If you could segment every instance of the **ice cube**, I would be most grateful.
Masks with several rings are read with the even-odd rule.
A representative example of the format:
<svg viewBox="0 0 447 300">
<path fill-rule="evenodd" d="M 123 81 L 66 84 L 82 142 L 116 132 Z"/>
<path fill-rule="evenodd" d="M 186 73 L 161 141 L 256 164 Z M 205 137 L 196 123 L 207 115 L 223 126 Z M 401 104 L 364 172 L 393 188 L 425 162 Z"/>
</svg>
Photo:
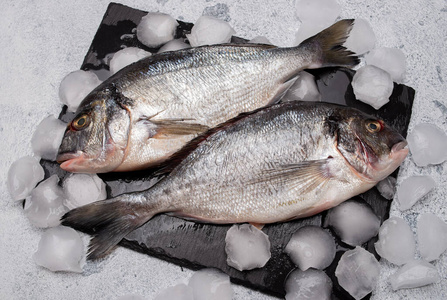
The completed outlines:
<svg viewBox="0 0 447 300">
<path fill-rule="evenodd" d="M 42 182 L 32 191 L 30 196 L 26 198 L 25 206 L 24 210 L 25 214 L 33 225 L 44 228 L 57 226 L 60 225 L 60 219 L 68 210 L 63 204 L 65 196 L 63 190 L 58 184 L 59 179 L 57 175 L 53 175 Z"/>
<path fill-rule="evenodd" d="M 310 269 L 303 271 L 296 269 L 288 275 L 285 285 L 286 296 L 285 297 L 286 300 L 304 300 L 308 299 L 321 300 L 330 300 L 332 292 L 332 283 L 331 279 L 327 276 L 325 272 L 318 270 Z"/>
<path fill-rule="evenodd" d="M 361 55 L 373 49 L 375 45 L 376 39 L 375 35 L 368 21 L 359 17 L 358 19 L 355 19 L 354 24 L 348 38 L 345 43 L 344 46 L 348 49 L 354 52 L 359 55 Z"/>
<path fill-rule="evenodd" d="M 110 62 L 110 71 L 112 75 L 117 72 L 121 69 L 131 64 L 151 55 L 151 53 L 139 48 L 135 47 L 129 47 L 118 51 L 114 54 Z"/>
<path fill-rule="evenodd" d="M 447 160 L 447 136 L 440 128 L 433 124 L 422 123 L 415 126 L 408 136 L 407 139 L 410 151 L 415 164 L 421 167 L 423 166 L 439 164 Z"/>
<path fill-rule="evenodd" d="M 33 151 L 35 155 L 47 160 L 55 161 L 59 148 L 67 126 L 67 124 L 51 115 L 41 121 L 37 127 L 33 135 L 31 140 L 31 144 Z"/>
<path fill-rule="evenodd" d="M 233 293 L 232 288 L 230 282 L 229 276 L 223 273 L 216 269 L 207 268 L 198 271 L 193 274 L 191 278 L 188 285 L 193 288 L 194 300 L 207 300 L 211 299 L 216 300 L 231 300 Z"/>
<path fill-rule="evenodd" d="M 338 280 L 340 286 L 356 299 L 361 299 L 372 292 L 377 282 L 378 277 L 380 273 L 380 266 L 374 255 L 362 248 L 358 246 L 355 249 L 347 251 L 342 255 L 336 269 L 335 274 Z"/>
<path fill-rule="evenodd" d="M 307 21 L 301 24 L 295 36 L 295 44 L 297 45 L 304 41 L 306 39 L 317 34 L 331 25 L 332 25 L 332 22 L 328 23 L 324 22 L 322 23 Z"/>
<path fill-rule="evenodd" d="M 410 176 L 402 181 L 402 183 L 398 186 L 397 191 L 397 200 L 399 204 L 401 210 L 406 210 L 410 208 L 420 199 L 430 192 L 434 188 L 436 184 L 434 180 L 429 176 Z"/>
<path fill-rule="evenodd" d="M 294 263 L 303 271 L 305 271 L 310 268 L 322 270 L 329 266 L 335 257 L 336 247 L 334 239 L 329 233 L 320 227 L 309 225 L 300 228 L 293 234 L 284 251 L 289 255 Z"/>
<path fill-rule="evenodd" d="M 354 246 L 361 245 L 377 235 L 380 227 L 380 219 L 366 202 L 354 199 L 350 199 L 329 210 L 324 221 L 324 227 L 332 227 L 334 231 L 344 243 Z"/>
<path fill-rule="evenodd" d="M 161 53 L 171 51 L 175 51 L 183 49 L 190 48 L 191 46 L 180 39 L 175 39 L 170 41 L 164 45 L 159 49 L 158 53 Z"/>
<path fill-rule="evenodd" d="M 117 298 L 116 300 L 144 300 L 147 299 L 139 295 L 133 294 L 126 294 L 128 295 L 124 295 Z"/>
<path fill-rule="evenodd" d="M 375 244 L 375 248 L 377 252 L 381 257 L 386 259 L 391 263 L 398 265 L 404 264 L 413 260 L 415 251 L 415 242 L 412 230 L 408 224 L 401 218 L 393 216 L 384 222 L 380 228 L 379 233 L 379 239 Z"/>
<path fill-rule="evenodd" d="M 185 284 L 181 283 L 176 285 L 172 287 L 170 287 L 162 291 L 156 296 L 154 300 L 194 300 L 194 296 L 192 287 L 188 286 Z"/>
<path fill-rule="evenodd" d="M 257 44 L 261 44 L 274 45 L 264 36 L 256 36 L 256 37 L 248 41 L 250 42 L 247 43 Z"/>
<path fill-rule="evenodd" d="M 283 102 L 288 101 L 293 101 L 297 100 L 304 101 L 321 101 L 321 95 L 319 92 L 314 76 L 307 72 L 301 72 L 296 80 L 286 93 L 282 100 Z"/>
<path fill-rule="evenodd" d="M 355 74 L 351 83 L 353 88 L 354 93 L 357 99 L 374 107 L 376 110 L 388 103 L 394 87 L 390 74 L 379 68 L 371 65 L 367 65 L 360 68 Z"/>
<path fill-rule="evenodd" d="M 376 186 L 379 192 L 382 196 L 383 197 L 388 200 L 392 200 L 394 197 L 396 190 L 396 178 L 392 177 L 393 176 L 388 176 L 388 177 L 379 182 Z"/>
<path fill-rule="evenodd" d="M 196 22 L 191 31 L 191 34 L 186 35 L 188 39 L 191 46 L 195 47 L 205 45 L 209 45 L 226 43 L 230 42 L 232 36 L 235 32 L 233 28 L 226 22 L 211 16 L 201 16 Z"/>
<path fill-rule="evenodd" d="M 175 33 L 178 23 L 174 18 L 167 14 L 151 12 L 141 18 L 141 20 L 137 27 L 137 37 L 140 42 L 150 48 L 155 48 L 160 46 L 174 39 Z"/>
<path fill-rule="evenodd" d="M 84 245 L 78 233 L 74 229 L 63 226 L 59 226 L 48 229 L 42 236 L 39 242 L 38 249 L 33 256 L 35 263 L 54 272 L 57 271 L 82 272 L 81 263 L 85 255 L 84 252 Z"/>
<path fill-rule="evenodd" d="M 105 199 L 107 195 L 105 183 L 95 174 L 83 174 L 78 173 L 72 174 L 65 178 L 62 185 L 66 196 L 66 201 L 65 199 L 64 205 L 70 209 L 72 209 L 97 201 Z"/>
<path fill-rule="evenodd" d="M 372 65 L 384 70 L 390 74 L 392 80 L 398 83 L 401 83 L 404 77 L 406 70 L 406 59 L 404 53 L 400 49 L 383 47 L 384 48 L 377 48 L 368 53 L 365 57 L 366 65 Z"/>
<path fill-rule="evenodd" d="M 240 271 L 263 267 L 271 257 L 270 248 L 270 242 L 268 236 L 263 232 L 252 225 L 248 224 L 242 224 L 240 225 L 234 224 L 227 232 L 225 240 L 226 244 L 225 249 L 227 256 L 227 264 L 232 267 Z"/>
<path fill-rule="evenodd" d="M 430 284 L 435 283 L 440 281 L 440 277 L 438 272 L 436 268 L 428 262 L 421 260 L 414 260 L 409 262 L 399 269 L 397 272 L 390 276 L 390 282 L 393 290 L 395 291 L 399 289 L 408 288 L 412 288 L 421 287 Z"/>
<path fill-rule="evenodd" d="M 97 76 L 94 72 L 90 71 L 77 70 L 66 75 L 61 82 L 59 89 L 59 95 L 60 101 L 68 107 L 68 111 L 75 112 L 82 100 L 95 88 L 101 83 Z"/>
<path fill-rule="evenodd" d="M 428 261 L 432 261 L 438 259 L 443 252 L 447 250 L 447 224 L 437 216 L 431 213 L 425 213 L 420 215 L 417 227 L 417 231 L 419 250 L 422 257 L 423 258 Z"/>
<path fill-rule="evenodd" d="M 336 0 L 299 0 L 296 5 L 297 14 L 301 22 L 312 22 L 317 24 L 322 23 L 329 25 L 333 23 L 341 13 L 341 7 Z"/>
<path fill-rule="evenodd" d="M 31 192 L 33 188 L 37 185 L 37 183 L 44 179 L 45 174 L 43 169 L 38 160 L 31 156 L 24 156 L 19 159 L 13 163 L 10 167 L 8 171 L 8 175 L 7 184 L 8 190 L 13 200 L 22 200 L 26 198 Z"/>
</svg>

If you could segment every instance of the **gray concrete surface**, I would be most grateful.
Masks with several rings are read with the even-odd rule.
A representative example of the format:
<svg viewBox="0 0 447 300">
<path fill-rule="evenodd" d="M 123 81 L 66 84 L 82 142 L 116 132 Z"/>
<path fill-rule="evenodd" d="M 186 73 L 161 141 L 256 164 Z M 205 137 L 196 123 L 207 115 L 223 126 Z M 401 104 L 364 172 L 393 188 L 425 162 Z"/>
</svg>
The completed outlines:
<svg viewBox="0 0 447 300">
<path fill-rule="evenodd" d="M 86 265 L 84 274 L 53 273 L 36 265 L 32 259 L 43 230 L 34 228 L 24 216 L 20 204 L 11 200 L 6 189 L 6 174 L 12 162 L 25 155 L 31 154 L 30 139 L 38 123 L 49 114 L 57 115 L 61 108 L 58 98 L 58 87 L 61 80 L 67 73 L 79 68 L 106 9 L 109 1 L 53 1 L 16 0 L 2 2 L 0 13 L 0 146 L 0 275 L 0 299 L 115 299 L 119 296 L 131 293 L 139 294 L 152 300 L 158 292 L 188 278 L 192 272 L 171 264 L 124 249 L 118 249 L 107 259 L 99 263 Z M 393 47 L 401 49 L 406 54 L 408 67 L 405 83 L 417 91 L 410 129 L 420 122 L 434 123 L 447 133 L 447 108 L 446 91 L 447 71 L 446 54 L 447 2 L 442 0 L 392 0 L 388 1 L 338 0 L 342 7 L 341 18 L 365 18 L 370 22 L 376 34 L 378 47 Z M 139 9 L 169 13 L 176 18 L 193 22 L 208 8 L 214 9 L 230 22 L 239 36 L 250 38 L 264 34 L 275 44 L 284 46 L 293 45 L 295 32 L 301 26 L 296 14 L 295 1 L 277 0 L 266 1 L 260 5 L 260 1 L 250 0 L 200 0 L 194 1 L 174 0 L 127 0 L 122 3 Z M 391 214 L 404 217 L 415 230 L 418 215 L 423 212 L 432 212 L 447 221 L 447 163 L 423 168 L 415 166 L 410 155 L 403 164 L 398 182 L 409 175 L 422 174 L 431 175 L 437 183 L 437 188 L 408 211 L 400 212 L 394 204 Z M 372 299 L 447 299 L 447 253 L 434 263 L 442 278 L 440 283 L 422 288 L 392 292 L 387 277 L 396 271 L 396 267 L 381 261 L 381 276 Z M 235 299 L 272 299 L 270 297 L 233 284 Z"/>
</svg>

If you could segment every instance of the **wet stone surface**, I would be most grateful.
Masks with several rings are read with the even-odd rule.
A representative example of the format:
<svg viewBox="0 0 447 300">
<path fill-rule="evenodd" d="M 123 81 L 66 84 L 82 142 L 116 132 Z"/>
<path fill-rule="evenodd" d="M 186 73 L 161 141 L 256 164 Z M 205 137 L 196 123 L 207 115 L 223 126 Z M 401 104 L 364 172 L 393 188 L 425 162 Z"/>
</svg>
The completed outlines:
<svg viewBox="0 0 447 300">
<path fill-rule="evenodd" d="M 313 217 L 276 224 L 266 225 L 263 230 L 270 238 L 272 258 L 263 268 L 242 272 L 228 266 L 226 262 L 225 245 L 225 234 L 232 225 L 217 225 L 196 223 L 165 215 L 158 215 L 126 237 L 119 245 L 160 258 L 178 265 L 196 270 L 205 267 L 215 267 L 228 274 L 232 282 L 254 288 L 275 296 L 285 297 L 284 284 L 288 274 L 296 268 L 284 250 L 292 234 L 301 227 L 307 225 L 322 226 L 325 211 Z M 323 101 L 355 107 L 367 113 L 380 117 L 406 137 L 415 91 L 410 87 L 395 83 L 390 102 L 377 111 L 373 108 L 355 99 L 351 84 L 355 71 L 341 68 L 328 68 L 308 71 L 314 75 Z M 138 42 L 133 30 L 145 12 L 118 4 L 110 3 L 83 63 L 80 69 L 87 70 L 107 69 L 107 55 L 122 49 L 122 45 L 135 46 L 154 53 L 158 49 L 150 49 Z M 152 170 L 124 173 L 98 174 L 106 182 L 108 198 L 123 193 L 147 189 L 159 179 L 151 177 Z M 367 202 L 382 222 L 389 217 L 390 202 L 381 196 L 377 189 L 373 189 L 358 196 L 358 200 Z M 338 261 L 344 252 L 354 248 L 343 243 L 336 237 L 337 252 L 335 260 L 325 271 L 333 281 L 333 299 L 354 299 L 340 287 L 334 274 Z M 41 163 L 45 170 L 45 179 L 55 173 L 62 179 L 68 175 L 55 163 L 43 159 Z M 190 31 L 192 24 L 179 21 L 176 38 L 183 37 Z M 376 236 L 362 246 L 379 258 L 375 252 L 374 247 Z M 64 106 L 59 118 L 67 122 L 72 119 L 74 113 L 67 113 Z M 232 42 L 244 42 L 244 39 L 233 37 Z"/>
</svg>

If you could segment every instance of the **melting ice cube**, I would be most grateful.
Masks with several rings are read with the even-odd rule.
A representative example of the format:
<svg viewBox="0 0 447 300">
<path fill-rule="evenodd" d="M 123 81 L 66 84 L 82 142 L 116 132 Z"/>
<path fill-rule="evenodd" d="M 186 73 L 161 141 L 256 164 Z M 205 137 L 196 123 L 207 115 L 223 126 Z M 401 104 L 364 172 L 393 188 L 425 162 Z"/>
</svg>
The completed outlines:
<svg viewBox="0 0 447 300">
<path fill-rule="evenodd" d="M 358 18 L 360 19 L 355 19 L 354 24 L 348 38 L 345 43 L 344 46 L 348 49 L 354 52 L 359 55 L 363 54 L 373 49 L 376 41 L 375 35 L 369 23 L 364 19 Z"/>
<path fill-rule="evenodd" d="M 423 258 L 428 261 L 432 261 L 438 259 L 443 252 L 447 250 L 447 225 L 445 222 L 435 215 L 430 213 L 426 213 L 421 215 L 418 221 L 417 230 L 418 242 L 420 253 Z"/>
<path fill-rule="evenodd" d="M 366 65 L 359 69 L 354 76 L 351 84 L 355 95 L 357 99 L 370 105 L 376 109 L 378 109 L 389 102 L 389 97 L 391 96 L 394 86 L 390 76 L 387 72 L 377 67 L 370 65 Z"/>
<path fill-rule="evenodd" d="M 59 148 L 67 126 L 67 124 L 51 115 L 41 121 L 37 127 L 33 135 L 31 140 L 31 144 L 34 154 L 47 160 L 55 161 Z"/>
<path fill-rule="evenodd" d="M 394 274 L 390 276 L 390 282 L 393 290 L 395 291 L 399 289 L 408 288 L 414 288 L 423 286 L 434 283 L 439 282 L 440 278 L 439 274 L 437 270 L 434 266 L 427 262 L 422 260 L 414 260 L 409 262 L 402 267 Z"/>
<path fill-rule="evenodd" d="M 420 199 L 430 192 L 435 186 L 435 181 L 429 176 L 412 176 L 403 180 L 399 186 L 397 190 L 397 200 L 399 204 L 401 210 L 405 210 L 410 208 Z"/>
<path fill-rule="evenodd" d="M 392 177 L 393 176 L 388 176 L 388 177 L 379 182 L 376 186 L 379 192 L 384 198 L 388 200 L 392 200 L 394 197 L 396 190 L 396 178 Z"/>
<path fill-rule="evenodd" d="M 327 276 L 325 272 L 318 270 L 310 269 L 303 271 L 296 269 L 288 275 L 285 285 L 286 296 L 285 297 L 286 300 L 304 300 L 308 299 L 321 300 L 327 300 L 331 299 L 332 285 L 331 279 Z"/>
<path fill-rule="evenodd" d="M 447 160 L 447 136 L 440 128 L 433 124 L 417 124 L 409 134 L 407 138 L 408 143 L 411 154 L 414 161 L 418 166 L 426 166 L 430 164 L 439 164 L 446 160 Z"/>
<path fill-rule="evenodd" d="M 25 214 L 33 225 L 44 228 L 60 225 L 60 219 L 68 210 L 63 204 L 65 196 L 63 190 L 58 184 L 59 179 L 56 174 L 51 176 L 51 177 L 42 182 L 32 191 L 30 196 L 26 198 L 25 206 L 24 210 Z"/>
<path fill-rule="evenodd" d="M 191 277 L 188 285 L 193 288 L 194 300 L 207 300 L 211 299 L 216 300 L 231 300 L 233 293 L 232 288 L 230 282 L 229 276 L 215 269 L 206 268 L 208 269 L 203 269 L 196 272 Z"/>
<path fill-rule="evenodd" d="M 375 244 L 375 248 L 377 252 L 381 257 L 386 259 L 393 264 L 400 265 L 404 264 L 413 260 L 415 249 L 415 242 L 413 233 L 410 227 L 402 218 L 396 217 L 391 217 L 383 223 L 379 231 L 379 239 Z"/>
<path fill-rule="evenodd" d="M 365 56 L 366 64 L 368 65 L 372 65 L 384 70 L 390 74 L 392 80 L 398 83 L 402 82 L 406 68 L 406 59 L 404 53 L 400 49 L 392 48 L 388 48 L 387 47 L 374 49 Z"/>
<path fill-rule="evenodd" d="M 13 200 L 21 200 L 26 198 L 31 192 L 38 182 L 44 179 L 44 171 L 42 167 L 37 159 L 31 156 L 26 156 L 19 159 L 13 163 L 8 171 L 8 177 L 7 184 L 8 190 Z"/>
<path fill-rule="evenodd" d="M 225 240 L 226 244 L 225 249 L 227 256 L 227 261 L 228 265 L 235 268 L 240 271 L 263 267 L 271 257 L 270 248 L 270 242 L 267 235 L 252 225 L 248 224 L 242 224 L 240 225 L 234 224 L 227 232 Z"/>
<path fill-rule="evenodd" d="M 380 271 L 380 266 L 374 255 L 362 248 L 358 246 L 355 249 L 347 251 L 341 257 L 336 269 L 335 274 L 341 287 L 342 287 L 352 296 L 356 299 L 361 299 L 371 292 L 375 287 Z"/>
<path fill-rule="evenodd" d="M 295 36 L 295 44 L 297 45 L 304 41 L 306 39 L 317 34 L 318 33 L 330 26 L 333 22 L 325 23 L 327 22 L 319 23 L 311 21 L 306 21 L 301 24 Z"/>
<path fill-rule="evenodd" d="M 152 48 L 156 48 L 168 42 L 174 38 L 176 27 L 178 26 L 178 22 L 174 18 L 167 14 L 159 13 L 152 13 L 152 12 L 143 17 L 142 17 L 137 29 L 137 37 L 140 42 L 148 47 Z"/>
<path fill-rule="evenodd" d="M 170 287 L 162 291 L 156 296 L 154 300 L 194 300 L 193 288 L 185 284 L 181 283 L 176 285 L 172 287 Z"/>
<path fill-rule="evenodd" d="M 256 37 L 248 41 L 250 42 L 247 43 L 258 44 L 263 44 L 274 45 L 266 38 L 268 37 L 262 36 L 256 36 Z"/>
<path fill-rule="evenodd" d="M 48 229 L 42 236 L 37 251 L 33 256 L 35 263 L 48 269 L 54 272 L 57 271 L 82 272 L 81 261 L 84 256 L 84 245 L 78 233 L 74 229 L 63 226 L 59 226 Z"/>
<path fill-rule="evenodd" d="M 329 210 L 326 216 L 324 223 L 325 227 L 330 226 L 345 244 L 354 246 L 361 245 L 369 240 L 378 233 L 380 225 L 380 220 L 369 205 L 366 202 L 350 199 Z"/>
<path fill-rule="evenodd" d="M 65 199 L 64 205 L 70 209 L 72 209 L 97 201 L 105 199 L 107 195 L 105 183 L 95 174 L 77 174 L 71 174 L 67 177 L 65 179 L 62 185 L 66 196 L 66 201 Z"/>
<path fill-rule="evenodd" d="M 301 22 L 306 22 L 323 23 L 329 25 L 333 23 L 337 18 L 340 14 L 341 10 L 341 6 L 334 0 L 299 0 L 296 5 L 297 14 Z"/>
<path fill-rule="evenodd" d="M 304 40 L 314 35 L 333 24 L 340 13 L 341 9 L 340 5 L 334 0 L 301 0 L 296 3 L 296 8 L 298 16 L 302 23 L 296 35 L 295 43 L 298 44 Z"/>
<path fill-rule="evenodd" d="M 118 51 L 114 54 L 109 64 L 110 66 L 110 73 L 113 74 L 117 72 L 121 69 L 131 64 L 151 55 L 151 53 L 137 47 L 129 47 Z"/>
<path fill-rule="evenodd" d="M 290 87 L 285 95 L 282 100 L 283 102 L 288 101 L 293 101 L 297 100 L 304 101 L 321 101 L 321 95 L 319 92 L 314 76 L 307 72 L 303 71 L 299 75 L 294 84 Z"/>
<path fill-rule="evenodd" d="M 232 36 L 235 32 L 233 28 L 226 22 L 217 18 L 209 16 L 201 16 L 196 22 L 191 31 L 191 34 L 186 35 L 191 45 L 191 46 L 195 47 L 205 45 L 209 45 L 226 43 L 230 42 Z"/>
<path fill-rule="evenodd" d="M 175 51 L 183 49 L 190 48 L 191 46 L 180 39 L 175 39 L 170 41 L 164 45 L 159 49 L 158 53 L 161 53 L 169 51 Z"/>
<path fill-rule="evenodd" d="M 320 270 L 324 269 L 330 265 L 335 257 L 336 247 L 334 239 L 329 233 L 320 227 L 308 225 L 300 228 L 293 234 L 284 251 L 290 256 L 292 260 L 300 269 L 304 271 L 310 268 L 314 268 Z"/>
<path fill-rule="evenodd" d="M 77 108 L 83 99 L 95 88 L 101 83 L 97 76 L 94 72 L 90 71 L 77 70 L 66 75 L 61 82 L 59 89 L 59 95 L 60 101 L 68 107 L 68 111 L 74 112 Z"/>
</svg>

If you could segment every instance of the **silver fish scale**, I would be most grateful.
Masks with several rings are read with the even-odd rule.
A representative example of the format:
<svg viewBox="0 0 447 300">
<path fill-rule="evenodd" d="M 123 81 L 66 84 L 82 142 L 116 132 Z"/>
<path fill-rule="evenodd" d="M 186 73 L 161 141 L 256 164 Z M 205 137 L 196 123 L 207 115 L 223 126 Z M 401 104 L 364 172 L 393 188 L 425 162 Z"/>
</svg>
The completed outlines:
<svg viewBox="0 0 447 300">
<path fill-rule="evenodd" d="M 309 63 L 311 58 L 309 54 L 295 48 L 273 48 L 261 46 L 220 46 L 211 48 L 198 48 L 181 53 L 188 53 L 187 57 L 179 54 L 178 60 L 170 59 L 161 60 L 149 66 L 141 64 L 124 74 L 121 79 L 117 80 L 117 86 L 126 98 L 136 100 L 131 109 L 133 115 L 144 114 L 148 116 L 156 116 L 155 119 L 185 118 L 194 123 L 198 123 L 212 127 L 233 117 L 242 111 L 251 111 L 270 102 L 276 93 L 280 91 L 284 81 L 295 74 Z M 150 69 L 145 73 L 141 73 L 145 68 Z"/>
<path fill-rule="evenodd" d="M 172 211 L 177 211 L 182 215 L 191 216 L 200 220 L 219 222 L 273 222 L 294 217 L 295 211 L 305 206 L 311 206 L 319 200 L 318 194 L 322 192 L 314 189 L 306 194 L 301 193 L 306 188 L 294 185 L 280 177 L 265 181 L 257 181 L 263 177 L 263 173 L 283 165 L 295 164 L 303 161 L 327 158 L 329 154 L 335 157 L 337 153 L 330 153 L 334 143 L 333 137 L 324 136 L 323 117 L 315 118 L 314 113 L 300 112 L 294 110 L 272 117 L 269 109 L 252 116 L 227 130 L 222 130 L 205 141 L 190 155 L 163 181 L 147 192 L 145 196 L 152 202 L 156 198 L 161 211 L 165 211 L 168 205 Z"/>
</svg>

